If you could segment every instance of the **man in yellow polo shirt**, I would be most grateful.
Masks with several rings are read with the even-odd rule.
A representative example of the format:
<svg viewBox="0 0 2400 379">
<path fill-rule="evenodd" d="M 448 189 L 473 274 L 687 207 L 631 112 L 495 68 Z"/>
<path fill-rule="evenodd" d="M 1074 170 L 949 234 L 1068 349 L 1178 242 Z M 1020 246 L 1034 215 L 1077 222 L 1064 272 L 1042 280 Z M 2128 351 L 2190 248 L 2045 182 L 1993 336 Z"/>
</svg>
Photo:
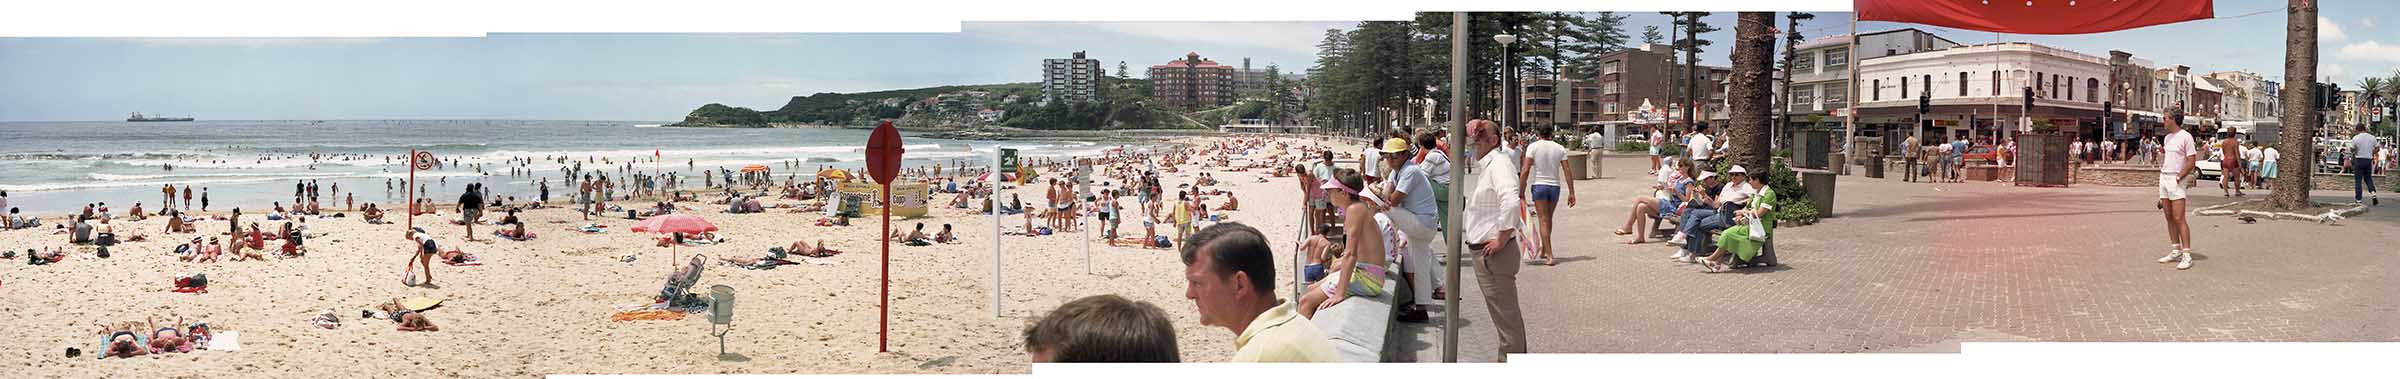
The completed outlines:
<svg viewBox="0 0 2400 379">
<path fill-rule="evenodd" d="M 1233 362 L 1329 362 L 1335 359 L 1334 351 L 1326 336 L 1294 311 L 1292 303 L 1276 298 L 1273 293 L 1275 269 L 1272 252 L 1263 235 L 1255 229 L 1238 223 L 1228 222 L 1209 226 L 1190 236 L 1181 250 L 1181 257 L 1186 266 L 1187 298 L 1194 300 L 1204 325 L 1221 326 L 1237 333 Z"/>
</svg>

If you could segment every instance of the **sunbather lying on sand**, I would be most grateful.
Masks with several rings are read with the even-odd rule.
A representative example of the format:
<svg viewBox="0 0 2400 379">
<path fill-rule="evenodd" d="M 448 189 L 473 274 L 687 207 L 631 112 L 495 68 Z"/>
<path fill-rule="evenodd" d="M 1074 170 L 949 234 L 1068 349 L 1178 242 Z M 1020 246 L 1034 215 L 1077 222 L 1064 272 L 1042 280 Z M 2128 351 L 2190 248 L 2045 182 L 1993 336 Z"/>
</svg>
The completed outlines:
<svg viewBox="0 0 2400 379">
<path fill-rule="evenodd" d="M 99 327 L 99 334 L 105 335 L 105 350 L 101 358 L 115 357 L 120 358 L 129 358 L 150 353 L 150 348 L 142 343 L 136 330 L 145 327 L 142 323 L 130 322 L 121 322 L 113 324 L 94 324 Z"/>
<path fill-rule="evenodd" d="M 195 343 L 177 325 L 182 325 L 182 320 L 178 319 L 178 323 L 163 327 L 158 326 L 153 320 L 149 326 L 152 331 L 149 346 L 153 353 L 188 353 L 195 347 Z"/>
<path fill-rule="evenodd" d="M 841 251 L 830 249 L 819 240 L 813 247 L 808 241 L 795 241 L 783 248 L 786 253 L 806 257 L 822 258 L 837 255 L 842 253 Z"/>
<path fill-rule="evenodd" d="M 389 303 L 378 305 L 378 309 L 387 313 L 389 319 L 395 322 L 399 331 L 438 331 L 438 327 L 422 314 L 408 309 L 400 304 L 400 299 L 395 298 Z"/>
<path fill-rule="evenodd" d="M 439 254 L 439 258 L 446 263 L 454 265 L 459 265 L 480 263 L 480 258 L 474 255 L 453 247 L 450 249 Z"/>
</svg>

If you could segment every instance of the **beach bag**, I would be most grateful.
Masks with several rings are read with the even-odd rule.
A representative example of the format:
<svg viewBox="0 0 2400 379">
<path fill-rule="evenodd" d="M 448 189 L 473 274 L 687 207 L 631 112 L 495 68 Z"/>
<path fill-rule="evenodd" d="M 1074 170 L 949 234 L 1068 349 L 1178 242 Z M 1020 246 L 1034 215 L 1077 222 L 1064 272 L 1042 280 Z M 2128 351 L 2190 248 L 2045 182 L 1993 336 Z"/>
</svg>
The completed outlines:
<svg viewBox="0 0 2400 379">
<path fill-rule="evenodd" d="M 401 278 L 401 282 L 406 286 L 410 287 L 414 287 L 418 285 L 418 276 L 414 274 L 415 265 L 405 265 L 406 269 L 405 269 Z"/>
<path fill-rule="evenodd" d="M 1762 215 L 1758 217 L 1751 217 L 1749 221 L 1749 226 L 1748 230 L 1750 239 L 1757 241 L 1765 241 L 1767 237 L 1765 228 L 1762 221 L 1764 217 L 1771 217 L 1771 215 Z"/>
</svg>

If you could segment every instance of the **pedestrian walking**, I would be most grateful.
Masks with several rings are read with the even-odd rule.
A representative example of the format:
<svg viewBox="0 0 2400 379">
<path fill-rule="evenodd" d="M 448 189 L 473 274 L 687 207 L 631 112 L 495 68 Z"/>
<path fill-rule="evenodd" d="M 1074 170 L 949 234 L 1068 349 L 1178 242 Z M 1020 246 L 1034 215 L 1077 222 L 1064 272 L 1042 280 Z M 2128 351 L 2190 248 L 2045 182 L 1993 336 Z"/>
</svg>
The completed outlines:
<svg viewBox="0 0 2400 379">
<path fill-rule="evenodd" d="M 2344 164 L 2354 175 L 2354 201 L 2375 205 L 2379 205 L 2379 199 L 2375 199 L 2375 190 L 2373 182 L 2373 177 L 2375 170 L 2375 156 L 2380 150 L 2379 141 L 2364 128 L 2360 129 L 2352 138 L 2351 145 L 2352 157 Z"/>
</svg>

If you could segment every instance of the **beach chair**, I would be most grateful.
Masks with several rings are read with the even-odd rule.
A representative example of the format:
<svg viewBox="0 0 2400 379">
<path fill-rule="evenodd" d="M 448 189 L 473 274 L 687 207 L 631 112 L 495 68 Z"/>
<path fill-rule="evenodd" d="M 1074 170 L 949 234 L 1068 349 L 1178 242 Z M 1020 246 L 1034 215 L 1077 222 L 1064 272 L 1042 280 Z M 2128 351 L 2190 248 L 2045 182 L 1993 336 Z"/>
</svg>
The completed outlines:
<svg viewBox="0 0 2400 379">
<path fill-rule="evenodd" d="M 698 296 L 690 293 L 690 289 L 697 284 L 705 267 L 706 260 L 703 255 L 696 254 L 682 267 L 668 275 L 665 285 L 662 289 L 657 301 L 668 306 L 699 301 Z"/>
</svg>

